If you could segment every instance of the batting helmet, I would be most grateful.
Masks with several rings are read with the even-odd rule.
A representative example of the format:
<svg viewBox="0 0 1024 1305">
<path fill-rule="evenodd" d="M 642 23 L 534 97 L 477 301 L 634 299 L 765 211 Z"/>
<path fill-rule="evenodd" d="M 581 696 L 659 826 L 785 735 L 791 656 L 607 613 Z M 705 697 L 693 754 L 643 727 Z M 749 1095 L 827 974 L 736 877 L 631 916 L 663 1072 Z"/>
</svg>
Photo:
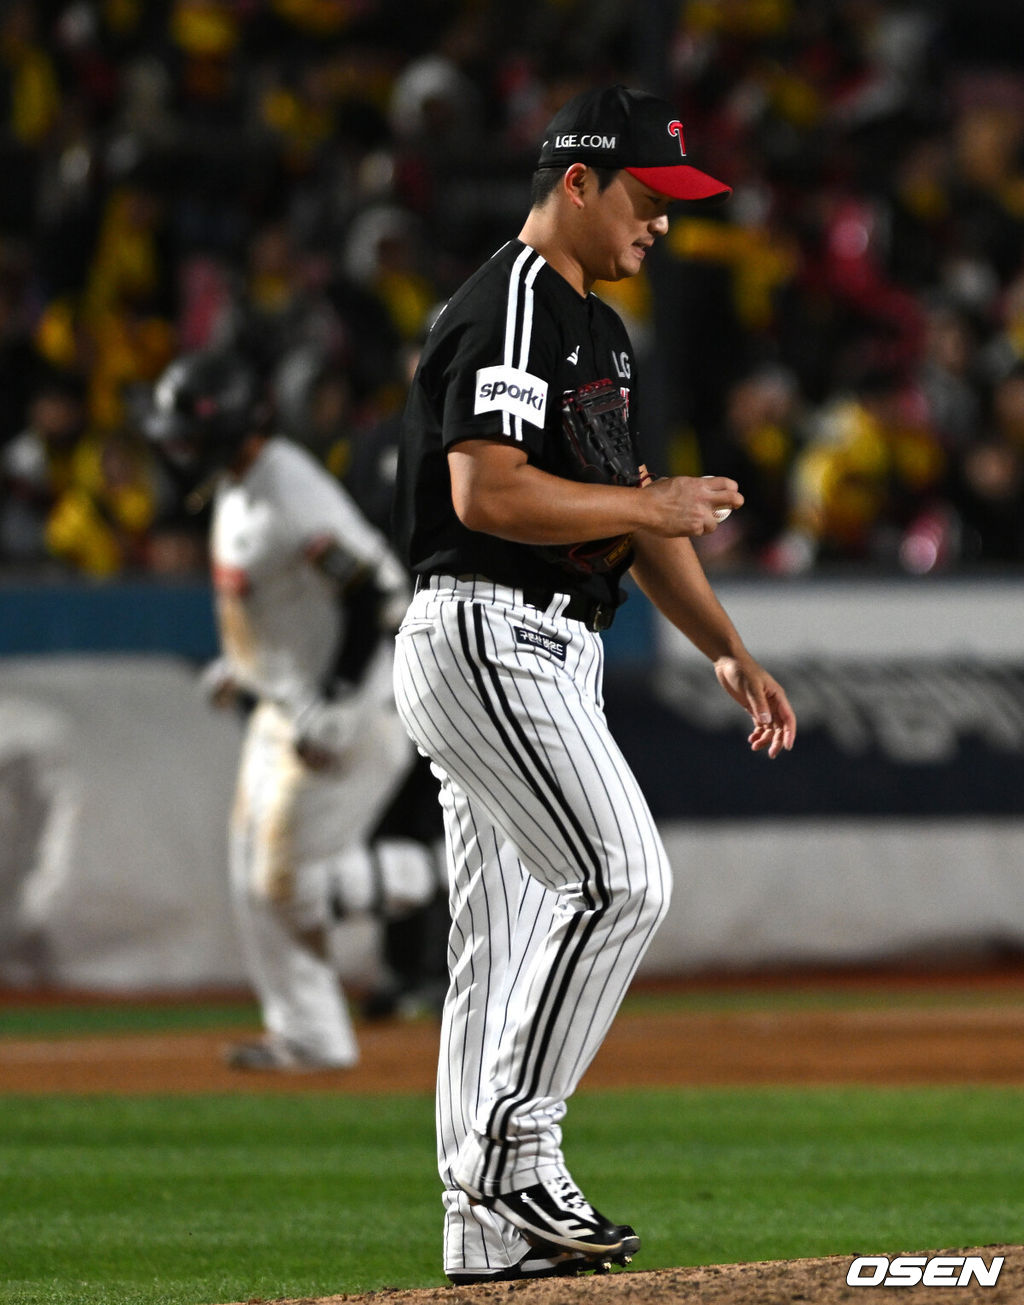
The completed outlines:
<svg viewBox="0 0 1024 1305">
<path fill-rule="evenodd" d="M 170 363 L 153 388 L 151 403 L 143 419 L 144 434 L 174 463 L 185 470 L 209 471 L 229 464 L 247 436 L 265 430 L 269 419 L 269 405 L 259 373 L 246 356 L 235 350 L 210 350 L 187 353 Z"/>
</svg>

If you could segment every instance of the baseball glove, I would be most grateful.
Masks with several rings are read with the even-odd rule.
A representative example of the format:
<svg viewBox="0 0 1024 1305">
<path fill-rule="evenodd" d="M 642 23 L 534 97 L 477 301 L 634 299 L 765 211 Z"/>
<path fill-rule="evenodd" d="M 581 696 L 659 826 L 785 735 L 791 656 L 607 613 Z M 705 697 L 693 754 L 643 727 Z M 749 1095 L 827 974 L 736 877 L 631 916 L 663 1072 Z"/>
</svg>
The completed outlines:
<svg viewBox="0 0 1024 1305">
<path fill-rule="evenodd" d="M 559 473 L 570 479 L 591 483 L 638 487 L 645 481 L 629 426 L 626 396 L 612 380 L 606 378 L 564 393 L 562 403 L 562 430 L 564 439 Z M 573 545 L 545 547 L 541 550 L 545 557 L 571 572 L 579 574 L 603 573 L 613 570 L 629 552 L 631 536 L 624 535 Z"/>
<path fill-rule="evenodd" d="M 628 420 L 627 401 L 620 388 L 607 378 L 565 393 L 562 402 L 562 427 L 567 448 L 570 478 L 592 482 L 636 487 L 641 483 L 641 474 Z"/>
</svg>

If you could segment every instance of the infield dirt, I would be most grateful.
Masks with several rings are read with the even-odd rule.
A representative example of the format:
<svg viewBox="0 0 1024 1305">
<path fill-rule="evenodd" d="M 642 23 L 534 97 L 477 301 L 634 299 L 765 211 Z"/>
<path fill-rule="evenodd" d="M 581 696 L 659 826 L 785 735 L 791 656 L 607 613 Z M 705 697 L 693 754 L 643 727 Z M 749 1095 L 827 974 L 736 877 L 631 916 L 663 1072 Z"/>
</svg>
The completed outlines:
<svg viewBox="0 0 1024 1305">
<path fill-rule="evenodd" d="M 657 1305 L 788 1305 L 805 1302 L 809 1305 L 835 1305 L 875 1299 L 872 1290 L 848 1286 L 845 1279 L 852 1259 L 841 1257 L 641 1271 L 625 1270 L 602 1276 L 589 1275 L 572 1279 L 413 1290 L 402 1290 L 290 1300 L 286 1305 L 498 1305 Z M 1006 1256 L 996 1287 L 972 1284 L 963 1288 L 913 1287 L 899 1289 L 899 1299 L 910 1305 L 1018 1305 L 1024 1298 L 1024 1246 L 994 1246 L 979 1250 L 947 1252 L 951 1254 L 980 1254 L 989 1265 L 995 1255 Z M 258 1305 L 256 1300 L 233 1305 Z"/>
</svg>

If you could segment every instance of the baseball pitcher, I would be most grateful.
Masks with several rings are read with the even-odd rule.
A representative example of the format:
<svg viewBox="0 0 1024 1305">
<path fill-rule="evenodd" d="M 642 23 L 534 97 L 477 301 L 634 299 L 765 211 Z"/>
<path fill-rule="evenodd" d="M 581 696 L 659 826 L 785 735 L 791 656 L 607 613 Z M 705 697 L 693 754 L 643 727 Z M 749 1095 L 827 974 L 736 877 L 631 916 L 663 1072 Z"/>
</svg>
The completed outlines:
<svg viewBox="0 0 1024 1305">
<path fill-rule="evenodd" d="M 451 882 L 450 981 L 443 1018 L 437 1104 L 439 1169 L 444 1186 L 444 1263 L 453 1282 L 470 1283 L 550 1276 L 628 1262 L 640 1246 L 636 1230 L 599 1212 L 574 1183 L 561 1146 L 566 1102 L 594 1057 L 668 904 L 671 870 L 650 810 L 603 716 L 601 634 L 615 618 L 625 571 L 710 660 L 719 683 L 751 716 L 750 746 L 773 757 L 792 745 L 796 722 L 782 688 L 753 658 L 710 589 L 691 542 L 744 502 L 736 483 L 724 477 L 650 477 L 640 447 L 635 353 L 623 323 L 593 290 L 595 282 L 635 275 L 668 225 L 669 201 L 720 198 L 729 188 L 687 163 L 682 127 L 668 103 L 614 86 L 577 97 L 550 124 L 533 181 L 532 206 L 523 228 L 457 291 L 432 326 L 406 408 L 396 500 L 398 533 L 418 589 L 397 637 L 395 696 L 409 734 L 433 762 L 444 808 Z"/>
</svg>

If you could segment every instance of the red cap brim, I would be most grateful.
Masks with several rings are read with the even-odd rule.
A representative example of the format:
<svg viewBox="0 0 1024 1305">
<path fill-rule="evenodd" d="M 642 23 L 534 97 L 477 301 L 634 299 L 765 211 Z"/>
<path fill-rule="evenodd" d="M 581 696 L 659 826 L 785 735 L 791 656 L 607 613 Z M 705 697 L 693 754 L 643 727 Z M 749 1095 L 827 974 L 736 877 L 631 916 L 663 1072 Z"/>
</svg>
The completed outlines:
<svg viewBox="0 0 1024 1305">
<path fill-rule="evenodd" d="M 680 164 L 660 167 L 626 167 L 626 171 L 652 189 L 671 198 L 683 200 L 699 200 L 717 197 L 725 197 L 732 193 L 732 188 L 690 165 Z"/>
</svg>

